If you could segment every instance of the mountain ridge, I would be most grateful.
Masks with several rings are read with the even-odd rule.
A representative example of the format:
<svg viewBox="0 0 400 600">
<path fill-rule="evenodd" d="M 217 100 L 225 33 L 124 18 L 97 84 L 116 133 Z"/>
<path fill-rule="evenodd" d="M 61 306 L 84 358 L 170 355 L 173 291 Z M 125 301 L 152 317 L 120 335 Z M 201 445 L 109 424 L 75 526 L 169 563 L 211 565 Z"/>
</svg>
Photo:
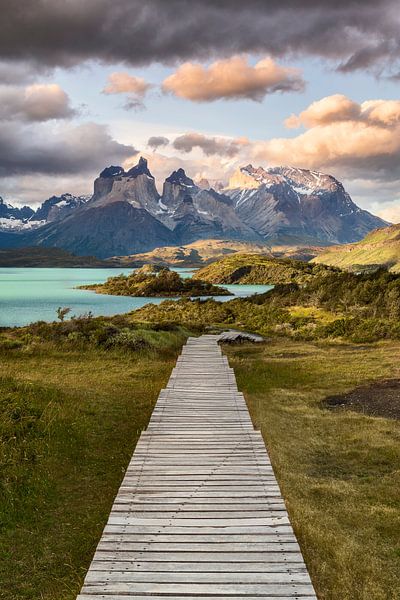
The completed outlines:
<svg viewBox="0 0 400 600">
<path fill-rule="evenodd" d="M 219 190 L 198 185 L 180 167 L 165 179 L 160 195 L 145 158 L 141 157 L 136 165 L 127 171 L 118 165 L 105 168 L 95 180 L 93 197 L 76 197 L 67 194 L 47 200 L 18 232 L 5 228 L 0 233 L 0 245 L 59 247 L 78 254 L 93 254 L 101 258 L 145 252 L 160 246 L 173 246 L 187 244 L 203 239 L 226 239 L 264 243 L 324 245 L 357 241 L 373 229 L 387 225 L 385 221 L 359 208 L 353 201 L 340 182 L 330 175 L 291 167 L 255 168 L 251 165 L 239 168 L 231 178 L 227 187 Z M 45 217 L 44 222 L 35 220 L 37 213 Z"/>
</svg>

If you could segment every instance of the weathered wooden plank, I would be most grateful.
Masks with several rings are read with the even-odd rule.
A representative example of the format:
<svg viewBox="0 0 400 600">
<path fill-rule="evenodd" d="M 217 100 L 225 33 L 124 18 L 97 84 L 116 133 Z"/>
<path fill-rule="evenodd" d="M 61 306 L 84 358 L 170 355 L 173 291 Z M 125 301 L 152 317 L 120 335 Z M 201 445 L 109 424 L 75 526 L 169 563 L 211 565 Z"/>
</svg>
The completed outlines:
<svg viewBox="0 0 400 600">
<path fill-rule="evenodd" d="M 253 563 L 286 563 L 290 571 L 290 564 L 304 565 L 304 561 L 301 553 L 284 553 L 279 551 L 266 553 L 254 551 L 250 553 L 230 552 L 186 552 L 152 551 L 151 549 L 145 552 L 136 551 L 118 551 L 96 550 L 95 556 L 95 560 L 108 561 L 121 561 L 140 562 L 147 561 L 163 563 L 176 562 L 203 563 L 218 562 Z"/>
<path fill-rule="evenodd" d="M 218 335 L 188 340 L 165 388 L 161 393 L 147 429 L 141 436 L 127 470 L 85 581 L 79 600 L 141 600 L 152 598 L 179 600 L 223 598 L 252 600 L 263 598 L 316 600 L 314 592 L 260 433 L 254 430 L 243 395 L 237 389 L 234 373 L 217 343 Z"/>
<path fill-rule="evenodd" d="M 228 535 L 239 534 L 246 534 L 255 536 L 268 534 L 269 531 L 287 531 L 287 527 L 292 531 L 289 520 L 287 516 L 283 517 L 269 519 L 267 524 L 259 525 L 249 525 L 243 526 L 239 521 L 236 525 L 228 527 L 219 525 L 213 526 L 209 526 L 202 524 L 189 527 L 176 526 L 174 523 L 167 527 L 160 528 L 159 525 L 146 524 L 142 525 L 110 524 L 106 525 L 104 531 L 118 531 L 123 530 L 126 532 L 142 534 L 168 534 L 191 535 L 205 534 L 219 535 L 224 534 Z"/>
<path fill-rule="evenodd" d="M 241 585 L 246 584 L 253 584 L 255 579 L 254 573 L 243 572 L 239 570 L 235 573 L 231 572 L 225 573 L 208 573 L 190 572 L 190 578 L 186 572 L 182 573 L 167 571 L 147 572 L 125 571 L 111 571 L 90 570 L 85 581 L 86 584 L 93 584 L 114 582 L 123 583 L 156 583 L 179 584 L 188 583 L 189 579 L 191 584 L 231 584 L 233 583 Z M 256 577 L 257 585 L 264 584 L 310 584 L 309 576 L 307 572 L 294 572 L 282 571 L 280 572 L 259 572 Z"/>
<path fill-rule="evenodd" d="M 313 591 L 311 584 L 281 583 L 242 584 L 238 583 L 224 584 L 213 583 L 209 584 L 205 583 L 198 584 L 194 583 L 142 583 L 116 582 L 114 581 L 107 584 L 101 582 L 97 584 L 93 583 L 85 584 L 82 589 L 83 593 L 97 592 L 104 593 L 111 592 L 115 593 L 136 594 L 143 593 L 148 595 L 153 594 L 162 594 L 166 595 L 175 594 L 210 595 L 226 597 L 233 594 L 252 595 L 266 594 L 275 595 L 288 593 L 310 595 Z"/>
<path fill-rule="evenodd" d="M 270 542 L 216 542 L 212 543 L 206 542 L 172 542 L 168 541 L 164 542 L 151 541 L 151 552 L 220 552 L 262 552 L 266 553 L 271 552 L 301 552 L 296 541 L 284 542 L 280 541 Z M 122 539 L 113 540 L 109 537 L 105 537 L 100 540 L 98 547 L 98 551 L 108 551 L 112 552 L 120 550 L 128 552 L 140 552 L 149 551 L 150 546 L 150 542 L 133 542 Z"/>
<path fill-rule="evenodd" d="M 207 574 L 220 572 L 227 573 L 232 573 L 241 572 L 253 574 L 253 581 L 258 579 L 258 573 L 278 573 L 282 572 L 299 573 L 307 573 L 307 569 L 303 563 L 297 565 L 293 563 L 289 566 L 285 563 L 255 563 L 215 562 L 205 563 L 183 562 L 165 562 L 161 566 L 159 562 L 141 562 L 133 563 L 130 561 L 107 561 L 93 560 L 91 567 L 91 571 L 132 571 L 132 565 L 135 572 L 165 572 L 172 571 L 178 573 L 203 573 Z"/>
</svg>

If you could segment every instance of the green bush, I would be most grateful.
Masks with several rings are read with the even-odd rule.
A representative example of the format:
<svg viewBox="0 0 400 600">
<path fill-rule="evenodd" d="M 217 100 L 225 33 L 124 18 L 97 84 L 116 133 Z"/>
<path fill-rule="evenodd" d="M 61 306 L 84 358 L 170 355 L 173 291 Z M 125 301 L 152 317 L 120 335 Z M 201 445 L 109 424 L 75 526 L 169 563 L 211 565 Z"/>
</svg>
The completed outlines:
<svg viewBox="0 0 400 600">
<path fill-rule="evenodd" d="M 151 346 L 148 340 L 145 339 L 145 337 L 137 332 L 127 329 L 120 331 L 116 334 L 110 336 L 104 344 L 104 348 L 122 348 L 131 350 L 135 351 L 150 348 Z"/>
</svg>

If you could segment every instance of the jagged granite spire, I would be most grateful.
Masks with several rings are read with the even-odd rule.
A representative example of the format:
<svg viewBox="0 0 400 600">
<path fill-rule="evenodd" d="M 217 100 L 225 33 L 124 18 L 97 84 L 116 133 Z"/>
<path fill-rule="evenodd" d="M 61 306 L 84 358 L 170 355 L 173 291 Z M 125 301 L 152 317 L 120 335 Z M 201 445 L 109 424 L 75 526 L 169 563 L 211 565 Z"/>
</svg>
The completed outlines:
<svg viewBox="0 0 400 600">
<path fill-rule="evenodd" d="M 154 178 L 148 168 L 148 163 L 146 158 L 140 157 L 139 160 L 138 164 L 133 167 L 128 171 L 126 172 L 126 176 L 134 178 L 138 177 L 140 175 L 144 174 L 150 177 Z"/>
<path fill-rule="evenodd" d="M 172 172 L 171 174 L 165 181 L 171 184 L 175 184 L 187 186 L 194 187 L 195 185 L 193 180 L 187 176 L 183 168 L 179 168 L 178 170 Z"/>
</svg>

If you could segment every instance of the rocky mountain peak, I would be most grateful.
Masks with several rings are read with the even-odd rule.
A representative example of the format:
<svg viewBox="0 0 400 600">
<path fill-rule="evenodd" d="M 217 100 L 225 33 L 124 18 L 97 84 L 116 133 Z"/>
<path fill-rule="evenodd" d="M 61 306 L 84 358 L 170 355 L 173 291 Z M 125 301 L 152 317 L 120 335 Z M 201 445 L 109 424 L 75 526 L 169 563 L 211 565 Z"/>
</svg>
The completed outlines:
<svg viewBox="0 0 400 600">
<path fill-rule="evenodd" d="M 158 194 L 155 187 L 155 180 L 148 168 L 148 164 L 146 158 L 140 157 L 138 163 L 126 172 L 121 166 L 111 166 L 103 170 L 98 178 L 94 181 L 94 192 L 93 201 L 97 202 L 100 199 L 105 197 L 113 192 L 113 202 L 115 200 L 116 195 L 122 196 L 126 195 L 135 197 L 139 205 L 141 202 L 140 196 L 146 196 L 150 195 L 158 200 Z M 136 184 L 140 191 L 134 189 Z"/>
<path fill-rule="evenodd" d="M 113 178 L 113 177 L 125 175 L 125 173 L 124 169 L 120 166 L 111 166 L 106 168 L 100 173 L 99 177 L 104 179 L 109 178 Z"/>
<path fill-rule="evenodd" d="M 126 176 L 134 178 L 138 177 L 139 175 L 143 175 L 143 174 L 154 179 L 154 178 L 150 171 L 149 170 L 148 165 L 148 161 L 144 157 L 140 157 L 139 160 L 138 164 L 133 167 L 128 171 L 127 170 Z"/>
<path fill-rule="evenodd" d="M 138 163 L 126 172 L 121 166 L 111 166 L 106 168 L 101 172 L 99 177 L 103 179 L 112 179 L 118 177 L 126 177 L 135 178 L 143 174 L 154 179 L 148 167 L 148 162 L 144 157 L 140 157 Z"/>
<path fill-rule="evenodd" d="M 34 214 L 34 210 L 27 206 L 19 207 L 15 207 L 7 203 L 0 196 L 0 230 L 18 230 L 30 227 L 30 220 Z"/>
<path fill-rule="evenodd" d="M 241 167 L 235 171 L 229 180 L 228 187 L 230 189 L 256 189 L 264 182 L 265 176 L 267 176 L 266 171 L 261 167 L 255 168 L 250 164 L 244 167 Z"/>
<path fill-rule="evenodd" d="M 172 174 L 165 180 L 167 183 L 179 185 L 187 187 L 195 187 L 194 181 L 186 175 L 185 171 L 182 167 L 177 170 L 172 172 Z"/>
<path fill-rule="evenodd" d="M 59 196 L 53 196 L 42 203 L 32 218 L 32 220 L 50 222 L 62 219 L 70 214 L 76 209 L 81 207 L 89 200 L 90 196 L 74 196 L 68 192 Z"/>
<path fill-rule="evenodd" d="M 339 188 L 343 189 L 343 186 L 331 175 L 312 170 L 298 168 L 294 167 L 281 166 L 267 169 L 268 174 L 282 177 L 286 183 L 292 186 L 295 190 L 304 195 L 311 195 L 319 192 L 328 191 L 334 191 Z"/>
</svg>

